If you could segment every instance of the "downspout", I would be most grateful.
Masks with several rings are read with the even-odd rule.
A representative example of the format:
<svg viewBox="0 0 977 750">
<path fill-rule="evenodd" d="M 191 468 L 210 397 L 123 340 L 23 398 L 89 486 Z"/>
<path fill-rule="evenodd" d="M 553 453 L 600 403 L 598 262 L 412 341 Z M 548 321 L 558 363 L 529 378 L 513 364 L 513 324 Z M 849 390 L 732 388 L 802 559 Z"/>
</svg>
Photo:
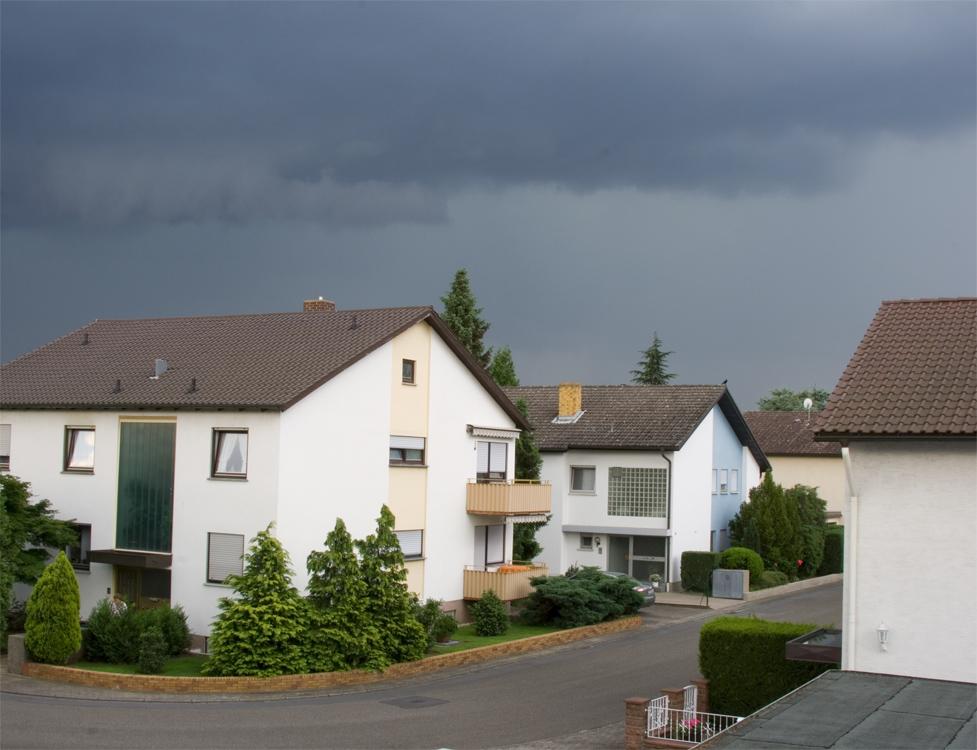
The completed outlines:
<svg viewBox="0 0 977 750">
<path fill-rule="evenodd" d="M 846 533 L 846 542 L 845 547 L 848 554 L 848 564 L 846 568 L 845 585 L 848 602 L 848 613 L 847 632 L 844 637 L 847 643 L 846 656 L 846 661 L 842 668 L 848 671 L 854 671 L 856 662 L 856 648 L 857 638 L 856 631 L 857 621 L 855 604 L 856 598 L 857 564 L 858 500 L 854 480 L 849 447 L 845 445 L 841 447 L 850 496 L 850 519 L 845 519 Z"/>
<path fill-rule="evenodd" d="M 667 480 L 666 529 L 671 530 L 671 513 L 672 491 L 672 463 L 667 457 L 663 451 L 661 455 L 668 465 L 667 472 Z M 671 552 L 671 537 L 666 535 L 666 543 L 667 547 L 666 552 L 666 591 L 670 590 L 672 583 L 670 574 Z"/>
</svg>

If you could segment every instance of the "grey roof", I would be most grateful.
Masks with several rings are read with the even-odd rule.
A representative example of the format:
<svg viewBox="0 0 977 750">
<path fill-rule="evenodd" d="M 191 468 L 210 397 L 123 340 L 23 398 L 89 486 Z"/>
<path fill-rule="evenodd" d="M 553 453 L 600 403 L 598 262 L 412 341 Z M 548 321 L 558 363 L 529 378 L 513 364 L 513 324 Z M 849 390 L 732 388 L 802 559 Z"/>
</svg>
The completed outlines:
<svg viewBox="0 0 977 750">
<path fill-rule="evenodd" d="M 977 437 L 977 298 L 887 301 L 883 302 L 832 394 L 815 427 L 820 440 L 868 437 Z"/>
<path fill-rule="evenodd" d="M 807 411 L 746 411 L 743 415 L 752 432 L 766 455 L 803 456 L 841 456 L 841 446 L 836 442 L 818 442 L 814 440 L 814 425 L 818 417 L 818 413 L 812 413 L 809 418 Z"/>
<path fill-rule="evenodd" d="M 525 398 L 536 435 L 536 445 L 543 451 L 563 452 L 573 449 L 674 451 L 681 448 L 713 407 L 718 404 L 743 445 L 749 447 L 763 472 L 769 468 L 769 464 L 738 408 L 724 385 L 619 385 L 615 386 L 582 386 L 582 416 L 572 424 L 553 424 L 552 420 L 558 415 L 559 386 L 533 386 L 507 387 L 503 389 L 514 403 L 521 398 Z"/>
<path fill-rule="evenodd" d="M 767 750 L 790 747 L 799 750 L 826 750 L 830 748 L 883 748 L 887 750 L 939 750 L 946 749 L 973 750 L 977 745 L 975 714 L 977 707 L 977 684 L 855 672 L 830 671 L 754 714 L 727 732 L 699 747 L 710 750 Z"/>
<path fill-rule="evenodd" d="M 430 306 L 420 307 L 129 320 L 98 320 L 0 367 L 0 406 L 7 408 L 87 409 L 160 408 L 267 408 L 284 410 L 374 350 L 420 321 L 428 322 L 522 430 L 529 425 Z M 153 379 L 156 358 L 166 360 L 169 369 L 157 380 Z"/>
</svg>

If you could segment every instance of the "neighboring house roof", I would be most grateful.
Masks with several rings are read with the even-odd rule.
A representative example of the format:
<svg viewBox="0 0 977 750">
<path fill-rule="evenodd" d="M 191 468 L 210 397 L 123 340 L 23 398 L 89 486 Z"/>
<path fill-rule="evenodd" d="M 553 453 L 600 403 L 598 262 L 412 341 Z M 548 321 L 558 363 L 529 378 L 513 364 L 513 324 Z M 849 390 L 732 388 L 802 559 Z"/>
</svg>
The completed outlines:
<svg viewBox="0 0 977 750">
<path fill-rule="evenodd" d="M 819 442 L 814 440 L 814 425 L 819 413 L 813 413 L 809 416 L 806 411 L 745 411 L 743 416 L 766 456 L 841 456 L 841 448 L 837 442 Z"/>
<path fill-rule="evenodd" d="M 522 430 L 530 426 L 430 306 L 398 308 L 127 320 L 98 320 L 4 365 L 0 371 L 0 407 L 25 409 L 222 408 L 267 408 L 284 410 L 413 325 L 426 320 Z M 156 358 L 167 361 L 167 371 L 158 379 L 153 379 Z"/>
<path fill-rule="evenodd" d="M 718 404 L 740 441 L 749 448 L 763 471 L 769 469 L 769 463 L 724 385 L 618 385 L 614 386 L 582 386 L 582 415 L 573 423 L 552 424 L 559 411 L 559 386 L 537 386 L 505 387 L 504 391 L 514 403 L 521 398 L 525 398 L 535 430 L 535 441 L 540 450 L 562 452 L 573 449 L 674 451 L 680 449 L 713 407 Z"/>
<path fill-rule="evenodd" d="M 977 437 L 977 298 L 952 299 L 901 300 L 883 302 L 832 394 L 815 427 L 818 440 L 836 440 L 864 437 Z"/>
<path fill-rule="evenodd" d="M 974 684 L 846 671 L 829 671 L 750 716 L 728 731 L 700 746 L 707 749 L 766 750 L 777 746 L 815 749 L 867 747 L 910 750 L 975 747 L 975 713 L 977 695 Z"/>
</svg>

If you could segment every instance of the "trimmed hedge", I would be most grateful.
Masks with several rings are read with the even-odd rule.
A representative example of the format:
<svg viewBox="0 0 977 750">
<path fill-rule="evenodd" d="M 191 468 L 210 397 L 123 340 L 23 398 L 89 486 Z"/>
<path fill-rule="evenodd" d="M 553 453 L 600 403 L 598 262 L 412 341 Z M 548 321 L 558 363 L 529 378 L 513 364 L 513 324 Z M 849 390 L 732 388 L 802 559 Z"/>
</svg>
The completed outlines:
<svg viewBox="0 0 977 750">
<path fill-rule="evenodd" d="M 823 559 L 818 569 L 818 575 L 825 575 L 842 573 L 844 562 L 844 526 L 828 526 L 825 534 Z"/>
<path fill-rule="evenodd" d="M 782 586 L 788 584 L 790 581 L 787 575 L 779 571 L 763 571 L 759 579 L 757 579 L 757 586 L 760 590 Z"/>
<path fill-rule="evenodd" d="M 750 584 L 758 583 L 764 569 L 763 561 L 760 555 L 751 549 L 743 547 L 731 547 L 721 554 L 719 566 L 721 569 L 736 570 L 748 570 L 750 574 Z"/>
<path fill-rule="evenodd" d="M 139 664 L 142 635 L 151 628 L 158 628 L 163 638 L 167 656 L 175 656 L 191 646 L 191 638 L 184 611 L 180 605 L 171 606 L 166 605 L 150 610 L 136 610 L 131 606 L 119 614 L 112 614 L 109 598 L 104 598 L 93 607 L 87 621 L 88 628 L 85 632 L 86 647 L 89 660 L 113 663 Z"/>
<path fill-rule="evenodd" d="M 824 672 L 838 667 L 832 664 L 787 660 L 785 656 L 785 642 L 817 629 L 813 624 L 773 622 L 751 618 L 741 618 L 726 616 L 705 623 L 700 630 L 699 653 L 699 665 L 702 675 L 710 681 L 710 710 L 715 713 L 745 717 L 778 699 Z"/>
<path fill-rule="evenodd" d="M 702 551 L 688 551 L 681 554 L 681 582 L 684 591 L 696 591 L 711 595 L 712 579 L 712 571 L 718 567 L 722 553 Z"/>
</svg>

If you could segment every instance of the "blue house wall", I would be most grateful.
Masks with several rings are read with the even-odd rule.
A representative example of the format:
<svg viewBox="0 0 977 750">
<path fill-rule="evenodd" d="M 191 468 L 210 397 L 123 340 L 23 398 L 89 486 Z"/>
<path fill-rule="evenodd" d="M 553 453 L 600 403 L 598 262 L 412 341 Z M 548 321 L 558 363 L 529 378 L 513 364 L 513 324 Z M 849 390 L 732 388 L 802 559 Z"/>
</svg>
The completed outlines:
<svg viewBox="0 0 977 750">
<path fill-rule="evenodd" d="M 743 446 L 720 409 L 717 405 L 713 410 L 713 467 L 717 472 L 716 490 L 712 496 L 711 528 L 717 541 L 716 550 L 720 550 L 718 531 L 728 528 L 728 521 L 736 515 L 742 502 L 748 500 L 748 493 L 743 489 L 744 471 Z M 720 493 L 721 473 L 725 468 L 729 480 L 734 469 L 738 472 L 737 492 Z M 725 543 L 722 548 L 729 548 L 727 532 Z"/>
</svg>

